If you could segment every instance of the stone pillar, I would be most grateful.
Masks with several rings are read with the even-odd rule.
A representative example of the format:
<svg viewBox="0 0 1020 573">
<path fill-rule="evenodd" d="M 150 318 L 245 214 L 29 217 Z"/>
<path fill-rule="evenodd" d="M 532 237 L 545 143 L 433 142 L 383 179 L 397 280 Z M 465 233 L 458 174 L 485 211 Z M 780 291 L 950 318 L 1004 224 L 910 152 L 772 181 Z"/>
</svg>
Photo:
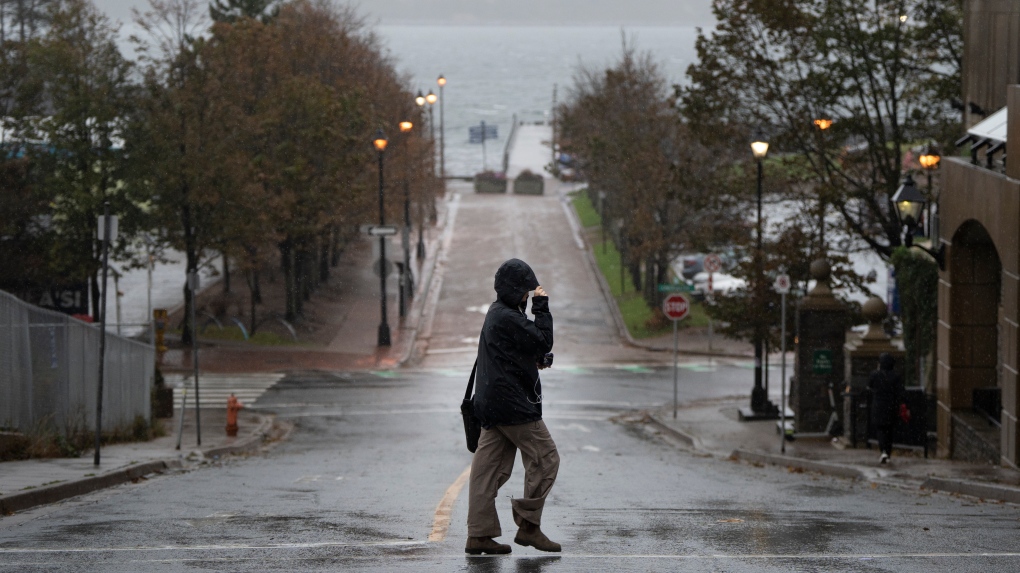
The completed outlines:
<svg viewBox="0 0 1020 573">
<path fill-rule="evenodd" d="M 845 306 L 833 295 L 830 285 L 831 267 L 825 259 L 813 261 L 810 267 L 812 276 L 818 283 L 801 302 L 798 314 L 800 328 L 796 350 L 794 371 L 796 378 L 791 388 L 790 405 L 794 412 L 794 428 L 797 433 L 817 433 L 826 431 L 832 414 L 843 408 L 837 401 L 843 389 L 844 365 L 843 349 L 846 339 L 849 317 Z"/>
<path fill-rule="evenodd" d="M 905 350 L 893 342 L 883 329 L 882 324 L 888 313 L 886 304 L 880 297 L 872 297 L 863 306 L 863 314 L 869 323 L 868 331 L 863 337 L 848 341 L 844 346 L 844 368 L 843 413 L 844 439 L 852 446 L 866 445 L 867 441 L 868 414 L 866 389 L 871 373 L 878 369 L 878 359 L 881 354 L 888 353 L 896 360 L 895 369 L 902 377 L 905 364 Z"/>
</svg>

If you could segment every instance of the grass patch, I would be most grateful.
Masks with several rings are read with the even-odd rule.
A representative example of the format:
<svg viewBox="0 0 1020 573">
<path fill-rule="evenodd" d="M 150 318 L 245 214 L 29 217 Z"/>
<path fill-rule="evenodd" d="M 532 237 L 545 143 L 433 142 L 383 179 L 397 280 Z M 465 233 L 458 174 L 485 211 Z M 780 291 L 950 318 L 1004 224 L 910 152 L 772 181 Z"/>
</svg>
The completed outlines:
<svg viewBox="0 0 1020 573">
<path fill-rule="evenodd" d="M 635 287 L 629 273 L 624 269 L 621 273 L 622 263 L 620 254 L 612 240 L 608 240 L 594 245 L 593 252 L 600 271 L 606 280 L 615 299 L 629 333 L 636 339 L 640 339 L 658 336 L 669 333 L 672 329 L 672 324 L 647 305 L 642 296 Z M 600 216 L 593 206 L 588 196 L 583 190 L 574 194 L 572 202 L 583 227 L 587 229 L 601 226 Z M 699 327 L 708 327 L 709 319 L 702 303 L 692 300 L 691 310 L 687 319 L 680 323 L 680 328 Z"/>
<path fill-rule="evenodd" d="M 586 191 L 582 190 L 575 193 L 573 199 L 573 205 L 579 217 L 581 225 L 586 228 L 599 226 L 602 222 L 599 214 L 592 203 Z"/>
</svg>

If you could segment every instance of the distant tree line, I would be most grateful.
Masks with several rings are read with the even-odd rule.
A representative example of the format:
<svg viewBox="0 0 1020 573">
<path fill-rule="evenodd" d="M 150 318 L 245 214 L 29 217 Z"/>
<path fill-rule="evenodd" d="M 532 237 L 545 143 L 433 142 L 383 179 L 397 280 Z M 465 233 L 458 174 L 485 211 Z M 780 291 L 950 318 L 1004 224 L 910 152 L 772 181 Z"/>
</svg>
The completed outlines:
<svg viewBox="0 0 1020 573">
<path fill-rule="evenodd" d="M 661 280 L 663 264 L 678 253 L 708 250 L 725 241 L 748 254 L 734 272 L 747 280 L 748 288 L 720 300 L 709 312 L 730 324 L 730 335 L 759 341 L 780 316 L 770 288 L 757 278 L 760 267 L 770 279 L 784 268 L 802 289 L 807 283 L 809 261 L 825 254 L 834 265 L 837 286 L 864 290 L 871 279 L 854 274 L 847 255 L 869 249 L 888 261 L 902 240 L 891 197 L 908 171 L 919 170 L 917 151 L 932 146 L 948 153 L 960 130 L 963 0 L 713 0 L 716 28 L 698 33 L 696 62 L 687 69 L 688 82 L 667 93 L 651 56 L 638 56 L 626 46 L 619 61 L 605 70 L 578 70 L 571 94 L 560 109 L 563 150 L 577 157 L 594 203 L 600 191 L 605 198 L 603 216 L 619 226 L 612 235 L 638 285 L 643 271 L 646 301 L 656 307 L 660 301 L 647 282 Z M 755 163 L 748 144 L 757 136 L 771 143 L 764 177 L 766 199 L 791 205 L 789 219 L 765 222 L 771 231 L 760 261 L 754 259 Z M 914 293 L 934 301 L 935 293 Z"/>
<path fill-rule="evenodd" d="M 184 253 L 188 272 L 208 264 L 212 254 L 223 254 L 224 269 L 242 273 L 251 292 L 250 327 L 257 328 L 256 304 L 261 298 L 261 271 L 279 267 L 285 280 L 286 316 L 292 320 L 337 262 L 338 251 L 360 223 L 374 221 L 377 178 L 373 136 L 380 127 L 391 139 L 407 137 L 406 145 L 391 145 L 385 167 L 396 174 L 410 173 L 412 190 L 434 189 L 426 163 L 430 144 L 416 132 L 399 134 L 399 121 L 423 122 L 405 78 L 400 77 L 376 37 L 356 12 L 322 0 L 215 0 L 210 7 L 195 0 L 151 0 L 148 10 L 134 14 L 143 33 L 134 39 L 139 59 L 129 62 L 117 47 L 117 28 L 87 0 L 0 1 L 0 101 L 5 119 L 0 169 L 0 288 L 24 288 L 66 278 L 92 282 L 93 308 L 97 308 L 100 245 L 96 238 L 97 219 L 107 201 L 121 222 L 115 255 L 126 262 L 169 247 Z M 433 198 L 419 193 L 419 206 Z M 395 216 L 401 205 L 387 201 Z"/>
</svg>

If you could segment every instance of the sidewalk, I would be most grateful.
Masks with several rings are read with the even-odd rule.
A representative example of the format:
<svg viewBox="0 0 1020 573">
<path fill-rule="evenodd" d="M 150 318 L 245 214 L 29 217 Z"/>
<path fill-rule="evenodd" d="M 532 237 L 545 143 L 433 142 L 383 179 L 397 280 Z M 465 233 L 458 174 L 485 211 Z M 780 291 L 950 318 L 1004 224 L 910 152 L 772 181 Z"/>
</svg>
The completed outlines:
<svg viewBox="0 0 1020 573">
<path fill-rule="evenodd" d="M 85 451 L 80 458 L 34 459 L 4 462 L 0 468 L 0 515 L 5 515 L 129 482 L 136 482 L 151 474 L 184 470 L 215 461 L 225 455 L 257 451 L 271 433 L 274 419 L 245 409 L 238 414 L 238 437 L 227 437 L 225 433 L 226 411 L 219 409 L 202 409 L 201 414 L 203 445 L 197 446 L 197 435 L 193 408 L 186 413 L 181 450 L 176 449 L 181 410 L 176 409 L 174 418 L 161 420 L 167 435 L 147 442 L 122 443 L 103 446 L 101 450 L 101 463 L 99 467 L 94 466 L 94 450 Z"/>
<path fill-rule="evenodd" d="M 400 319 L 398 297 L 399 279 L 396 270 L 387 279 L 387 320 L 391 335 L 391 346 L 378 347 L 378 327 L 380 323 L 380 280 L 373 270 L 373 243 L 368 237 L 353 242 L 346 247 L 337 266 L 332 269 L 329 284 L 322 285 L 305 304 L 305 317 L 293 325 L 299 336 L 295 345 L 272 346 L 226 341 L 216 341 L 200 337 L 199 363 L 201 372 L 218 373 L 249 373 L 306 370 L 394 369 L 409 360 L 421 324 L 437 260 L 441 256 L 442 234 L 446 226 L 447 200 L 438 200 L 439 223 L 428 230 L 425 238 L 426 258 L 420 262 L 414 256 L 416 237 L 412 236 L 411 246 L 415 293 L 409 304 L 405 318 Z M 172 348 L 165 353 L 162 365 L 164 372 L 190 372 L 193 367 L 191 348 Z M 456 184 L 451 182 L 446 198 L 453 198 Z M 399 237 L 389 248 L 399 247 Z"/>
<path fill-rule="evenodd" d="M 735 400 L 730 399 L 690 405 L 680 408 L 674 420 L 672 408 L 649 413 L 649 420 L 664 436 L 685 446 L 720 458 L 740 460 L 754 464 L 770 464 L 786 467 L 793 471 L 808 471 L 880 484 L 915 489 L 935 490 L 1020 504 L 1020 472 L 995 466 L 933 458 L 924 459 L 921 451 L 894 449 L 890 465 L 879 465 L 877 448 L 850 448 L 843 443 L 829 438 L 799 438 L 786 444 L 786 452 L 782 454 L 777 421 L 741 422 L 737 413 L 738 407 L 745 405 L 746 399 Z"/>
</svg>

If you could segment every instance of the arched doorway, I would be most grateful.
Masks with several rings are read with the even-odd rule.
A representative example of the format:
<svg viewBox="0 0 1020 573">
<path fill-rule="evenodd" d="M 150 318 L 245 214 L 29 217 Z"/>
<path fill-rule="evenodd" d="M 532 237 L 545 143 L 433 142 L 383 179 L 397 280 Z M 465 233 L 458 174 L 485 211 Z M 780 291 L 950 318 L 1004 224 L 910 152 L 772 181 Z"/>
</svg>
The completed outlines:
<svg viewBox="0 0 1020 573">
<path fill-rule="evenodd" d="M 1005 433 L 999 429 L 1003 424 L 1002 395 L 1013 395 L 1012 388 L 1003 388 L 1003 353 L 1000 332 L 1005 332 L 1002 290 L 1002 265 L 995 243 L 984 226 L 975 220 L 968 220 L 959 226 L 952 238 L 947 261 L 947 270 L 951 282 L 948 289 L 942 288 L 943 304 L 948 303 L 947 313 L 940 312 L 941 321 L 948 317 L 948 340 L 940 342 L 939 360 L 947 376 L 940 376 L 938 392 L 939 454 L 962 460 L 999 463 L 1001 455 L 1009 451 Z"/>
</svg>

